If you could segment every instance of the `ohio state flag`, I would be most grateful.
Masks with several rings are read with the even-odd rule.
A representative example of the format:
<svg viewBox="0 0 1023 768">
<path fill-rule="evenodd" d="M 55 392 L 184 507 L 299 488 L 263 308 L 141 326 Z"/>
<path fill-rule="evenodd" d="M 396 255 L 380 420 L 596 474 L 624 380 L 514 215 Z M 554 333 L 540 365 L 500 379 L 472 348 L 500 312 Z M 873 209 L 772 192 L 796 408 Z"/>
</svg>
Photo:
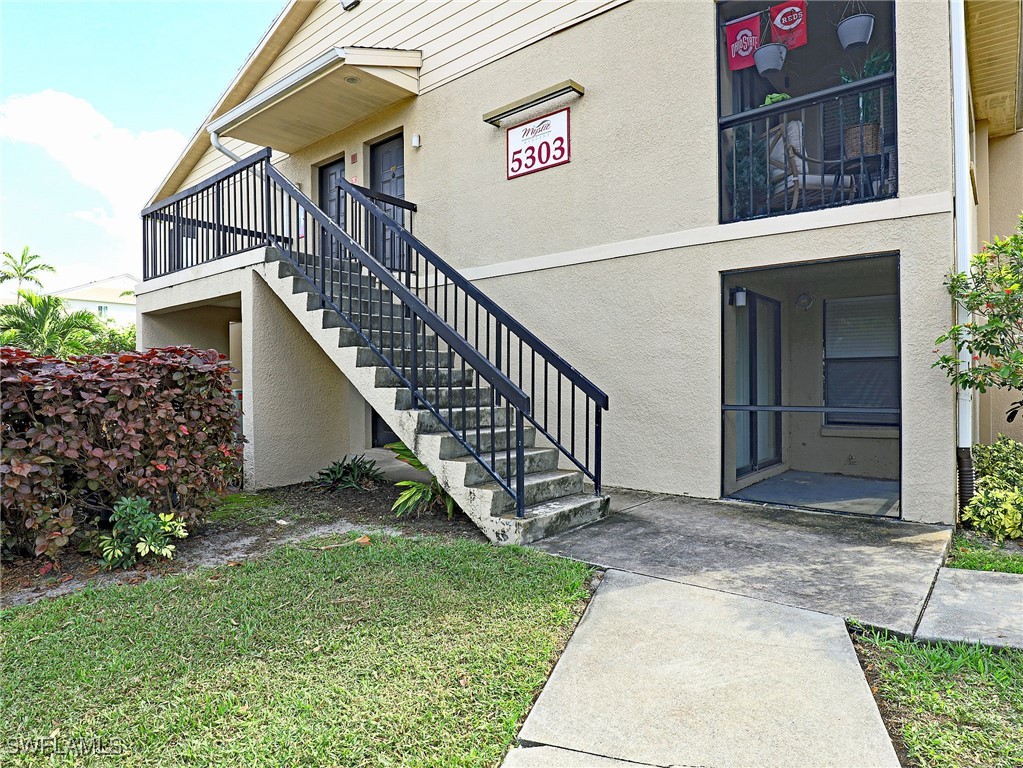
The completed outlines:
<svg viewBox="0 0 1023 768">
<path fill-rule="evenodd" d="M 807 6 L 805 0 L 791 0 L 771 7 L 770 11 L 772 42 L 785 44 L 789 50 L 807 44 L 808 38 L 807 33 L 806 16 Z"/>
<path fill-rule="evenodd" d="M 730 70 L 741 70 L 754 65 L 753 54 L 760 44 L 760 35 L 761 13 L 756 13 L 726 23 L 725 28 L 728 64 Z"/>
</svg>

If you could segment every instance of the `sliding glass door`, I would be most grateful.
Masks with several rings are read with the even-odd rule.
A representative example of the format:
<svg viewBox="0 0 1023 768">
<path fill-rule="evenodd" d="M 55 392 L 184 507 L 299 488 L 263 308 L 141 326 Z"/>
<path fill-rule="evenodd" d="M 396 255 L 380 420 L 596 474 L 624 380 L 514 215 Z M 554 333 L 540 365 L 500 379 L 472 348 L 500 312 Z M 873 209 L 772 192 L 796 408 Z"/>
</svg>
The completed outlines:
<svg viewBox="0 0 1023 768">
<path fill-rule="evenodd" d="M 781 378 L 781 302 L 749 291 L 742 291 L 746 304 L 734 306 L 736 322 L 736 403 L 740 405 L 763 406 L 780 406 Z M 777 412 L 741 412 L 737 414 L 736 433 L 736 476 L 740 477 L 781 462 L 781 414 Z"/>
</svg>

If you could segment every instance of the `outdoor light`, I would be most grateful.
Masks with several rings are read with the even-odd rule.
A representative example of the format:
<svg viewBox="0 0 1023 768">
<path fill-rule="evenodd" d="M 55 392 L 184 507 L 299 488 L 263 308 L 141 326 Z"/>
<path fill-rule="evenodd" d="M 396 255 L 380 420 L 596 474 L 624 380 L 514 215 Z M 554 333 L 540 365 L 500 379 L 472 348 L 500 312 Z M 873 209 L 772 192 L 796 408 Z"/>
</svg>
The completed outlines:
<svg viewBox="0 0 1023 768">
<path fill-rule="evenodd" d="M 422 146 L 420 134 L 413 134 L 411 138 L 411 146 L 414 148 L 419 148 Z"/>
<path fill-rule="evenodd" d="M 747 306 L 747 292 L 745 288 L 736 287 L 738 288 L 731 289 L 729 297 L 729 304 L 733 306 L 742 307 Z"/>
<path fill-rule="evenodd" d="M 357 77 L 353 76 L 345 77 L 345 82 L 352 85 L 358 84 L 361 80 Z"/>
<path fill-rule="evenodd" d="M 340 0 L 342 7 L 344 11 L 348 11 L 353 10 L 357 6 L 358 6 L 361 0 Z"/>
</svg>

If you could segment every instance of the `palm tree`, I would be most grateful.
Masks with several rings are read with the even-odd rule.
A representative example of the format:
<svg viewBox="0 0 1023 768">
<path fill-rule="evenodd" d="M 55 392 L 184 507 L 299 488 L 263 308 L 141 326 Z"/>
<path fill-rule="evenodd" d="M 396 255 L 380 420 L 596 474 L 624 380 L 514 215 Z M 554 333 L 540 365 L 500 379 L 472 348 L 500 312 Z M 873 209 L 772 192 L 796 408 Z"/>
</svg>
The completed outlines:
<svg viewBox="0 0 1023 768">
<path fill-rule="evenodd" d="M 42 257 L 37 254 L 31 254 L 28 246 L 24 246 L 20 258 L 16 258 L 10 253 L 5 251 L 0 266 L 0 283 L 12 280 L 17 280 L 17 290 L 19 297 L 24 283 L 32 284 L 42 289 L 42 283 L 38 275 L 44 272 L 52 273 L 56 271 L 53 266 L 42 261 Z"/>
<path fill-rule="evenodd" d="M 0 306 L 0 345 L 20 347 L 39 355 L 50 355 L 63 358 L 73 355 L 87 353 L 96 334 L 104 329 L 98 319 L 89 311 L 77 311 L 69 312 L 63 299 L 55 296 L 39 295 L 27 290 L 19 291 L 19 303 Z"/>
</svg>

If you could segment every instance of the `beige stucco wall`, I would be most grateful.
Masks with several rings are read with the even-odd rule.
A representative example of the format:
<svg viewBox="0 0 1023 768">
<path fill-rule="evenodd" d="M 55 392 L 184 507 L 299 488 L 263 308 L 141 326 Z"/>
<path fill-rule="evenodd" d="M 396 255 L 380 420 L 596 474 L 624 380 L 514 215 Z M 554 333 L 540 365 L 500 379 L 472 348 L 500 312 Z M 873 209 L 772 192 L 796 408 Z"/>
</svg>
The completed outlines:
<svg viewBox="0 0 1023 768">
<path fill-rule="evenodd" d="M 187 344 L 199 348 L 214 349 L 228 356 L 230 350 L 229 323 L 241 319 L 241 311 L 239 307 L 199 306 L 165 313 L 142 314 L 137 325 L 137 345 L 140 349 Z"/>
</svg>

